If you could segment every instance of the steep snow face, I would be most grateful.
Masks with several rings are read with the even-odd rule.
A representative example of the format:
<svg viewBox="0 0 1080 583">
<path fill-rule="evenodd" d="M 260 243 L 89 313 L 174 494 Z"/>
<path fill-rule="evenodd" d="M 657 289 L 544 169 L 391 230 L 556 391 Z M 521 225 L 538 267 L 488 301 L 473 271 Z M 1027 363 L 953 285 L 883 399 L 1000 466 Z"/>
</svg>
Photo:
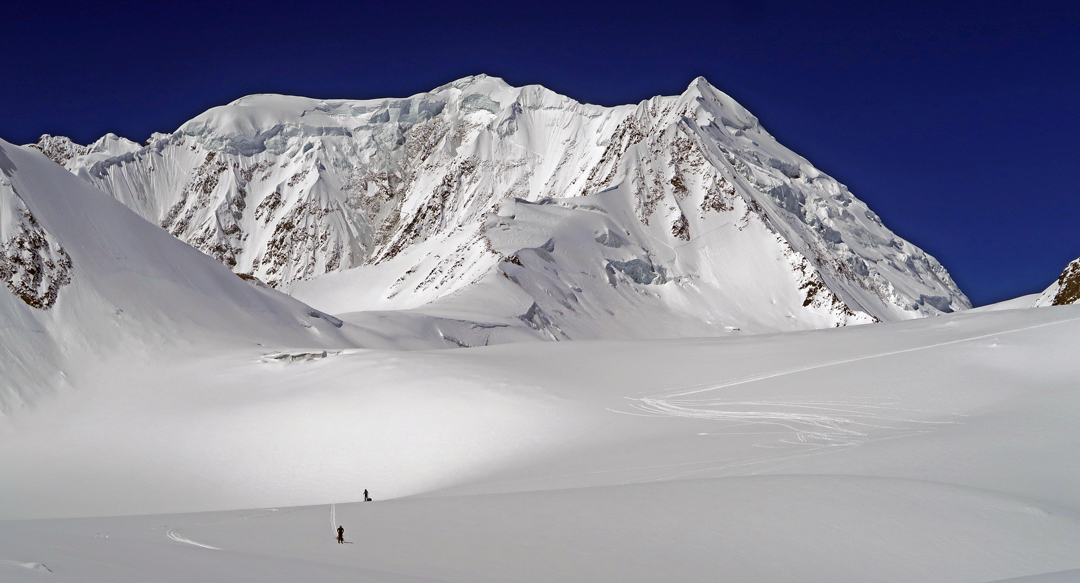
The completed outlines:
<svg viewBox="0 0 1080 583">
<path fill-rule="evenodd" d="M 149 224 L 99 190 L 58 167 L 40 154 L 0 142 L 0 318 L 0 414 L 33 402 L 37 395 L 66 387 L 69 368 L 84 360 L 93 361 L 122 348 L 133 358 L 167 345 L 197 344 L 207 346 L 260 342 L 279 348 L 351 346 L 338 327 L 341 323 L 279 292 L 250 285 L 209 258 Z"/>
<path fill-rule="evenodd" d="M 1057 280 L 1042 293 L 1035 302 L 1035 307 L 1068 305 L 1080 302 L 1080 258 L 1069 263 Z"/>
<path fill-rule="evenodd" d="M 73 172 L 103 189 L 144 217 L 232 268 L 338 312 L 411 309 L 532 331 L 542 339 L 703 334 L 826 327 L 879 320 L 897 320 L 965 309 L 971 305 L 936 260 L 895 235 L 843 186 L 774 140 L 744 108 L 699 77 L 681 96 L 653 98 L 637 105 L 607 108 L 579 103 L 538 86 L 513 88 L 496 78 L 476 75 L 406 99 L 355 101 L 256 95 L 207 111 L 172 134 L 155 134 L 142 149 L 116 139 L 98 141 L 92 154 L 51 138 L 38 145 Z"/>
</svg>

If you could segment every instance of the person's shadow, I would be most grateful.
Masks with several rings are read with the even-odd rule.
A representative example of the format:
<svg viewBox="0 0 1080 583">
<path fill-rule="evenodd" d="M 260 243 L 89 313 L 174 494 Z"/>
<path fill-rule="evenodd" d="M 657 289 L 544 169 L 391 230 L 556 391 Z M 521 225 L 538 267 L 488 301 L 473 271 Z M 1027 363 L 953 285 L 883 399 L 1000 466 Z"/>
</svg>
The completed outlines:
<svg viewBox="0 0 1080 583">
<path fill-rule="evenodd" d="M 15 165 L 1 148 L 0 151 L 0 169 L 6 177 L 11 177 L 17 169 Z"/>
</svg>

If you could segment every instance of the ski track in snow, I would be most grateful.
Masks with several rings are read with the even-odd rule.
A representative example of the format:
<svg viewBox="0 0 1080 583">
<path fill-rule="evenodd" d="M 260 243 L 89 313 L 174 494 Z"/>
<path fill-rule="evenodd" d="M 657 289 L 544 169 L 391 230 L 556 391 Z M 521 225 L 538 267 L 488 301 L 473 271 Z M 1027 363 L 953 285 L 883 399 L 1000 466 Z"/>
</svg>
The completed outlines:
<svg viewBox="0 0 1080 583">
<path fill-rule="evenodd" d="M 336 512 L 335 505 L 331 504 L 329 509 L 330 511 L 330 521 L 332 530 L 336 533 L 337 524 L 336 521 Z"/>
<path fill-rule="evenodd" d="M 166 534 L 168 538 L 177 542 L 188 544 L 207 549 L 214 550 L 223 550 L 220 548 L 199 543 L 183 537 L 174 529 L 169 529 Z"/>
<path fill-rule="evenodd" d="M 659 416 L 681 417 L 734 422 L 729 428 L 749 426 L 772 425 L 782 428 L 787 431 L 764 432 L 760 431 L 705 433 L 701 435 L 733 435 L 742 434 L 757 435 L 782 434 L 792 436 L 778 440 L 783 445 L 835 446 L 856 445 L 870 439 L 871 431 L 877 436 L 894 436 L 897 431 L 903 434 L 920 433 L 924 431 L 910 428 L 912 424 L 927 426 L 927 430 L 936 425 L 951 424 L 955 421 L 923 421 L 877 411 L 899 412 L 903 410 L 891 407 L 889 402 L 865 404 L 849 401 L 792 401 L 780 399 L 747 401 L 729 401 L 717 399 L 697 400 L 678 400 L 645 397 L 634 400 L 630 405 L 635 409 Z M 757 447 L 784 447 L 761 444 Z"/>
<path fill-rule="evenodd" d="M 24 569 L 29 570 L 43 570 L 51 573 L 52 571 L 48 567 L 41 563 L 33 562 L 26 562 L 10 560 L 4 560 L 0 559 L 0 566 Z"/>
<path fill-rule="evenodd" d="M 682 397 L 771 378 L 860 361 L 968 342 L 1079 320 L 1074 318 L 898 350 L 820 363 L 718 384 L 690 385 L 651 396 L 625 398 L 636 412 L 606 408 L 613 413 L 653 417 L 681 417 L 726 422 L 722 429 L 697 434 L 703 436 L 721 436 L 748 435 L 776 438 L 769 442 L 753 443 L 753 447 L 763 450 L 761 455 L 739 456 L 674 463 L 622 467 L 498 481 L 490 485 L 504 485 L 556 481 L 607 474 L 629 474 L 623 483 L 645 483 L 724 474 L 753 475 L 785 462 L 814 456 L 872 441 L 895 439 L 934 431 L 942 426 L 958 423 L 966 414 L 941 411 L 934 412 L 952 419 L 928 421 L 913 418 L 914 414 L 928 411 L 903 407 L 895 400 L 844 398 L 831 399 L 822 395 L 791 399 L 728 400 L 716 398 L 683 399 Z M 774 429 L 765 428 L 761 425 L 774 425 Z"/>
<path fill-rule="evenodd" d="M 780 371 L 753 376 L 720 384 L 692 385 L 666 393 L 665 397 L 681 397 L 759 381 L 803 372 L 861 361 L 890 356 L 963 343 L 1045 327 L 1078 321 L 1080 318 L 1068 319 L 1007 330 L 960 339 L 864 356 L 841 359 Z M 634 396 L 626 398 L 630 400 L 635 400 Z"/>
<path fill-rule="evenodd" d="M 872 441 L 902 437 L 932 431 L 943 425 L 954 424 L 956 420 L 927 421 L 913 418 L 917 410 L 900 408 L 898 403 L 889 401 L 864 401 L 823 397 L 787 399 L 735 400 L 716 398 L 686 398 L 691 396 L 749 383 L 845 364 L 975 341 L 1080 320 L 1073 318 L 910 348 L 857 357 L 836 360 L 770 373 L 718 384 L 696 385 L 671 390 L 652 396 L 626 397 L 630 407 L 640 413 L 607 409 L 612 412 L 634 415 L 714 420 L 727 423 L 722 431 L 698 434 L 706 436 L 742 435 L 781 436 L 771 443 L 754 443 L 754 447 L 787 449 L 791 447 L 808 446 L 812 448 L 849 447 Z M 718 471 L 786 460 L 811 454 L 800 447 L 801 451 L 744 458 L 733 463 L 693 470 L 659 478 L 664 479 L 679 478 L 708 471 Z M 776 427 L 775 431 L 754 430 L 764 425 Z M 942 412 L 946 416 L 959 419 L 963 414 Z M 744 426 L 749 431 L 735 431 Z"/>
</svg>

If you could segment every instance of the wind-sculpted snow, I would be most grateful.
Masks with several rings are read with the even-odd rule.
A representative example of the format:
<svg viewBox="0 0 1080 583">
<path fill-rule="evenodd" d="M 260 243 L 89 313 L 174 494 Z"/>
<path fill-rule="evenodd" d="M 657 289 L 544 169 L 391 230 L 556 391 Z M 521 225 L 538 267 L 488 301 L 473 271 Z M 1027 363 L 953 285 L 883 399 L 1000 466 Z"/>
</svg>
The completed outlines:
<svg viewBox="0 0 1080 583">
<path fill-rule="evenodd" d="M 542 338 L 592 338 L 725 333 L 732 329 L 759 331 L 827 327 L 878 320 L 897 320 L 965 309 L 971 305 L 936 260 L 894 234 L 842 185 L 775 141 L 746 109 L 699 77 L 681 96 L 652 98 L 639 104 L 608 108 L 580 103 L 538 86 L 513 88 L 496 78 L 476 75 L 409 98 L 354 101 L 255 94 L 202 114 L 172 134 L 155 134 L 141 150 L 110 138 L 83 151 L 50 137 L 38 146 L 44 151 L 63 151 L 53 157 L 143 216 L 231 268 L 310 301 L 330 301 L 336 313 L 410 309 L 488 324 L 527 326 Z M 494 301 L 503 311 L 483 309 Z M 538 251 L 549 241 L 556 251 Z"/>
</svg>

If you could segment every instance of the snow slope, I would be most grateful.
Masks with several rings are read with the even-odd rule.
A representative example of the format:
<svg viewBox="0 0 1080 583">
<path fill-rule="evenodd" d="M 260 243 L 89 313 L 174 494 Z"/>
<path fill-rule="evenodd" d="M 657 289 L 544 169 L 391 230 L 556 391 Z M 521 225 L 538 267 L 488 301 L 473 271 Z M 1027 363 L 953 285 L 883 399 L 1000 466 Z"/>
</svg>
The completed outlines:
<svg viewBox="0 0 1080 583">
<path fill-rule="evenodd" d="M 538 86 L 512 88 L 500 79 L 479 75 L 407 98 L 355 101 L 254 94 L 202 114 L 171 134 L 155 134 L 143 148 L 113 136 L 85 148 L 47 136 L 36 146 L 151 221 L 240 273 L 248 273 L 333 313 L 408 310 L 404 318 L 441 322 L 460 331 L 462 345 L 504 341 L 504 337 L 544 339 L 655 338 L 829 327 L 878 320 L 891 321 L 965 309 L 971 305 L 935 259 L 895 235 L 846 188 L 774 140 L 747 110 L 700 78 L 681 95 L 612 108 L 582 104 Z"/>
<path fill-rule="evenodd" d="M 992 581 L 1037 575 L 1068 580 L 1080 566 L 1080 434 L 1077 430 L 1080 333 L 1080 308 L 1070 306 L 951 315 L 875 326 L 736 338 L 523 344 L 445 351 L 347 351 L 312 360 L 284 361 L 266 358 L 254 347 L 208 354 L 159 354 L 125 367 L 104 360 L 72 380 L 80 390 L 5 418 L 0 453 L 0 512 L 7 518 L 273 508 L 220 514 L 0 522 L 3 553 L 16 581 L 45 576 L 23 565 L 45 564 L 57 580 L 118 581 L 165 578 L 288 581 L 305 574 L 385 581 L 535 581 L 546 580 Z M 356 545 L 332 543 L 331 511 Z M 377 502 L 349 506 L 367 487 Z"/>
<path fill-rule="evenodd" d="M 1041 294 L 1035 293 L 1006 300 L 992 304 L 972 308 L 969 312 L 978 313 L 992 311 L 1019 309 L 1025 309 L 1033 307 Z"/>
<path fill-rule="evenodd" d="M 41 154 L 0 141 L 0 273 L 5 288 L 0 294 L 0 414 L 28 404 L 41 395 L 70 385 L 69 373 L 91 361 L 121 353 L 133 361 L 168 347 L 180 350 L 187 344 L 230 346 L 260 342 L 277 347 L 306 347 L 355 346 L 338 328 L 341 323 L 279 292 L 250 285 L 215 262 L 147 222 L 94 187 L 63 170 Z"/>
</svg>

